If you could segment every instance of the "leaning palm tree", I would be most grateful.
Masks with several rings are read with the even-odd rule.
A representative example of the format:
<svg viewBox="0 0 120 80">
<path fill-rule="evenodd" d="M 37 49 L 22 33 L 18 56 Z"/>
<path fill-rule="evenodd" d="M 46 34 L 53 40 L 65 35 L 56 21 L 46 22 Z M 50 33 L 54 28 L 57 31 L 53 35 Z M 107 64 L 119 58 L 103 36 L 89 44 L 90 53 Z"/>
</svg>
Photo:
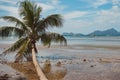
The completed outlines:
<svg viewBox="0 0 120 80">
<path fill-rule="evenodd" d="M 15 24 L 15 26 L 4 26 L 0 27 L 0 36 L 3 38 L 10 36 L 14 33 L 14 36 L 18 36 L 19 40 L 14 43 L 11 47 L 5 50 L 2 54 L 3 55 L 5 55 L 11 52 L 16 51 L 17 51 L 16 55 L 15 56 L 15 61 L 18 62 L 26 60 L 29 61 L 33 61 L 33 63 L 35 67 L 40 80 L 47 80 L 47 79 L 43 73 L 37 61 L 36 57 L 37 49 L 36 45 L 37 41 L 41 40 L 41 41 L 44 45 L 48 45 L 50 47 L 52 41 L 57 42 L 64 43 L 66 46 L 66 39 L 61 35 L 57 33 L 52 33 L 48 32 L 49 27 L 50 28 L 57 27 L 61 27 L 63 22 L 61 15 L 57 14 L 49 15 L 49 16 L 45 18 L 41 18 L 41 14 L 42 8 L 38 6 L 34 3 L 33 3 L 28 0 L 26 0 L 19 3 L 19 15 L 21 16 L 21 20 L 17 19 L 16 17 L 10 16 L 4 16 L 0 17 L 2 19 L 6 20 Z"/>
</svg>

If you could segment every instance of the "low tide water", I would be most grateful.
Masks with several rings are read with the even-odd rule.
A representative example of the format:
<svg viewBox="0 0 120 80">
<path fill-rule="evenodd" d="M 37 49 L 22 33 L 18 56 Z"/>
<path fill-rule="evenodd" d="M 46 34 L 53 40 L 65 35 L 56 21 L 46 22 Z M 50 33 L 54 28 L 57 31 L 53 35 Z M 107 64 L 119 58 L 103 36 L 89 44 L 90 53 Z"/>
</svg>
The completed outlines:
<svg viewBox="0 0 120 80">
<path fill-rule="evenodd" d="M 115 46 L 120 46 L 120 37 L 66 37 L 68 42 L 68 44 L 77 44 L 90 45 L 102 45 Z"/>
<path fill-rule="evenodd" d="M 102 45 L 115 46 L 120 46 L 120 37 L 119 36 L 117 37 L 71 37 L 67 36 L 67 38 L 65 35 L 65 37 L 67 40 L 68 45 L 77 45 L 75 44 L 80 45 Z M 17 38 L 13 37 L 8 37 L 10 38 L 6 38 L 4 39 L 0 38 L 0 43 L 5 43 L 9 44 L 13 43 L 18 40 Z M 39 44 L 41 44 L 40 40 L 38 43 Z M 55 44 L 54 42 L 53 44 Z"/>
</svg>

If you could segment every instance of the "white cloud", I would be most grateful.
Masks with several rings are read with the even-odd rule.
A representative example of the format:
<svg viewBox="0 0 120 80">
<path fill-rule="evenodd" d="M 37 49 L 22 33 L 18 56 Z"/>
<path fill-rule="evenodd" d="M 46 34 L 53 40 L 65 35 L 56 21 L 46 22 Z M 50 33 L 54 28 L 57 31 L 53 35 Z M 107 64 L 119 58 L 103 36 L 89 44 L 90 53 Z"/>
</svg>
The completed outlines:
<svg viewBox="0 0 120 80">
<path fill-rule="evenodd" d="M 93 2 L 92 3 L 93 7 L 97 8 L 98 7 L 107 3 L 108 3 L 108 0 L 97 0 Z"/>
<path fill-rule="evenodd" d="M 115 5 L 120 5 L 120 0 L 112 0 L 112 4 Z"/>
<path fill-rule="evenodd" d="M 120 13 L 119 15 L 120 11 L 120 8 L 119 10 L 118 6 L 113 6 L 111 9 L 107 10 L 102 10 L 98 12 L 98 17 L 94 18 L 98 21 L 97 22 L 104 24 L 113 24 L 110 22 L 115 22 L 115 23 L 119 21 L 120 19 Z"/>
<path fill-rule="evenodd" d="M 57 5 L 61 2 L 58 0 L 51 0 L 51 2 L 53 5 Z"/>
<path fill-rule="evenodd" d="M 48 10 L 61 11 L 66 8 L 66 5 L 62 5 L 60 0 L 45 0 L 47 1 L 43 3 L 42 1 L 37 3 L 38 5 L 42 7 L 44 12 L 48 11 Z"/>
<path fill-rule="evenodd" d="M 79 0 L 82 1 L 89 3 L 88 6 L 91 7 L 98 8 L 98 7 L 109 3 L 113 5 L 120 5 L 120 0 Z"/>
<path fill-rule="evenodd" d="M 89 22 L 93 23 L 87 27 L 91 27 L 93 29 L 100 29 L 98 30 L 102 29 L 100 30 L 111 28 L 118 28 L 119 30 L 120 24 L 119 20 L 120 22 L 120 13 L 119 15 L 120 11 L 120 8 L 117 6 L 113 6 L 111 9 L 107 10 L 101 10 L 96 12 L 95 15 L 96 15 L 91 22 L 90 20 Z"/>
<path fill-rule="evenodd" d="M 43 8 L 43 12 L 44 11 L 55 9 L 55 7 L 54 6 L 42 3 L 37 3 L 37 5 L 42 7 Z"/>
<path fill-rule="evenodd" d="M 0 19 L 0 20 L 0 27 L 7 26 L 13 26 L 15 25 L 9 22 L 4 21 L 6 20 Z"/>
<path fill-rule="evenodd" d="M 61 29 L 61 33 L 65 31 L 62 30 L 66 30 L 66 32 L 76 32 L 74 33 L 78 32 L 85 33 L 85 34 L 91 32 L 95 30 L 103 30 L 111 28 L 119 29 L 120 25 L 120 8 L 118 6 L 114 6 L 110 9 L 106 10 L 93 11 L 87 12 L 81 14 L 81 12 L 77 11 L 69 13 L 64 15 L 67 20 L 65 21 L 63 29 Z M 87 16 L 88 18 L 85 17 Z M 73 19 L 76 18 L 78 19 Z"/>
<path fill-rule="evenodd" d="M 61 1 L 59 0 L 51 0 L 50 4 L 54 6 L 55 6 L 56 9 L 62 10 L 66 8 L 66 6 L 61 4 Z"/>
<path fill-rule="evenodd" d="M 10 12 L 17 13 L 18 11 L 17 12 L 18 8 L 11 6 L 6 6 L 0 5 L 0 9 Z"/>
<path fill-rule="evenodd" d="M 87 3 L 89 4 L 85 7 L 90 7 L 97 8 L 102 5 L 109 3 L 111 0 L 79 0 Z"/>
<path fill-rule="evenodd" d="M 1 3 L 4 3 L 2 2 L 6 3 L 13 4 L 13 5 L 17 3 L 16 0 L 0 0 Z"/>
<path fill-rule="evenodd" d="M 86 13 L 87 15 L 87 12 L 77 11 L 72 11 L 74 12 L 70 12 L 68 13 L 63 15 L 65 19 L 70 19 L 79 18 L 85 15 Z"/>
<path fill-rule="evenodd" d="M 87 8 L 88 7 L 91 7 L 98 8 L 98 7 L 109 3 L 113 5 L 119 5 L 120 7 L 120 0 L 79 0 L 81 1 L 89 3 L 88 4 Z"/>
<path fill-rule="evenodd" d="M 15 17 L 19 17 L 18 14 L 19 16 L 18 8 L 16 7 L 10 6 L 6 6 L 0 5 L 0 9 L 8 12 L 8 15 L 15 16 Z"/>
<path fill-rule="evenodd" d="M 68 5 L 63 5 L 61 2 L 61 0 L 47 0 L 47 4 L 49 4 L 53 6 L 54 6 L 56 11 L 60 11 L 64 10 L 67 6 Z"/>
</svg>

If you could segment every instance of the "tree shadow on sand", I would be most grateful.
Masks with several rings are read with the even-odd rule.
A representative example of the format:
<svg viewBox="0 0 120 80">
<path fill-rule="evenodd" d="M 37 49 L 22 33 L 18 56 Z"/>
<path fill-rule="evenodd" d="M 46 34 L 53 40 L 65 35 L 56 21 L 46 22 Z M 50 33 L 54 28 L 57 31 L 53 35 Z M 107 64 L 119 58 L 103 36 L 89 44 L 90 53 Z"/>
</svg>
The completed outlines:
<svg viewBox="0 0 120 80">
<path fill-rule="evenodd" d="M 43 66 L 43 71 L 47 77 L 48 79 L 49 80 L 64 80 L 62 79 L 66 76 L 67 72 L 67 69 L 65 69 L 53 71 L 52 68 L 51 64 L 49 60 L 46 60 Z M 57 62 L 57 64 L 58 64 L 58 63 Z"/>
<path fill-rule="evenodd" d="M 36 72 L 32 62 L 24 62 L 20 63 L 8 63 L 11 67 L 20 72 L 24 74 L 27 79 L 28 80 L 39 80 Z M 65 69 L 53 71 L 52 68 L 51 64 L 49 60 L 46 60 L 44 64 L 42 69 L 48 79 L 49 80 L 64 80 L 62 79 L 66 76 L 67 72 L 67 69 Z"/>
</svg>

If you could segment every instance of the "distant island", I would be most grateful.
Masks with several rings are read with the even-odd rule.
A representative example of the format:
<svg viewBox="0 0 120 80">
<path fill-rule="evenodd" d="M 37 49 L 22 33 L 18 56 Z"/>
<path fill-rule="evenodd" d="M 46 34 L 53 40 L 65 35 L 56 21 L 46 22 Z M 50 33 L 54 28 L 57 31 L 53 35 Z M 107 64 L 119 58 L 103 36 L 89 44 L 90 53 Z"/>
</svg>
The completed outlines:
<svg viewBox="0 0 120 80">
<path fill-rule="evenodd" d="M 120 31 L 119 33 L 116 29 L 112 28 L 110 29 L 108 29 L 103 31 L 97 30 L 93 32 L 86 35 L 81 33 L 71 33 L 73 32 L 69 33 L 65 32 L 64 31 L 63 36 L 69 36 L 78 37 L 82 37 L 86 36 L 87 37 L 88 36 L 89 37 L 102 36 L 120 36 Z"/>
</svg>

